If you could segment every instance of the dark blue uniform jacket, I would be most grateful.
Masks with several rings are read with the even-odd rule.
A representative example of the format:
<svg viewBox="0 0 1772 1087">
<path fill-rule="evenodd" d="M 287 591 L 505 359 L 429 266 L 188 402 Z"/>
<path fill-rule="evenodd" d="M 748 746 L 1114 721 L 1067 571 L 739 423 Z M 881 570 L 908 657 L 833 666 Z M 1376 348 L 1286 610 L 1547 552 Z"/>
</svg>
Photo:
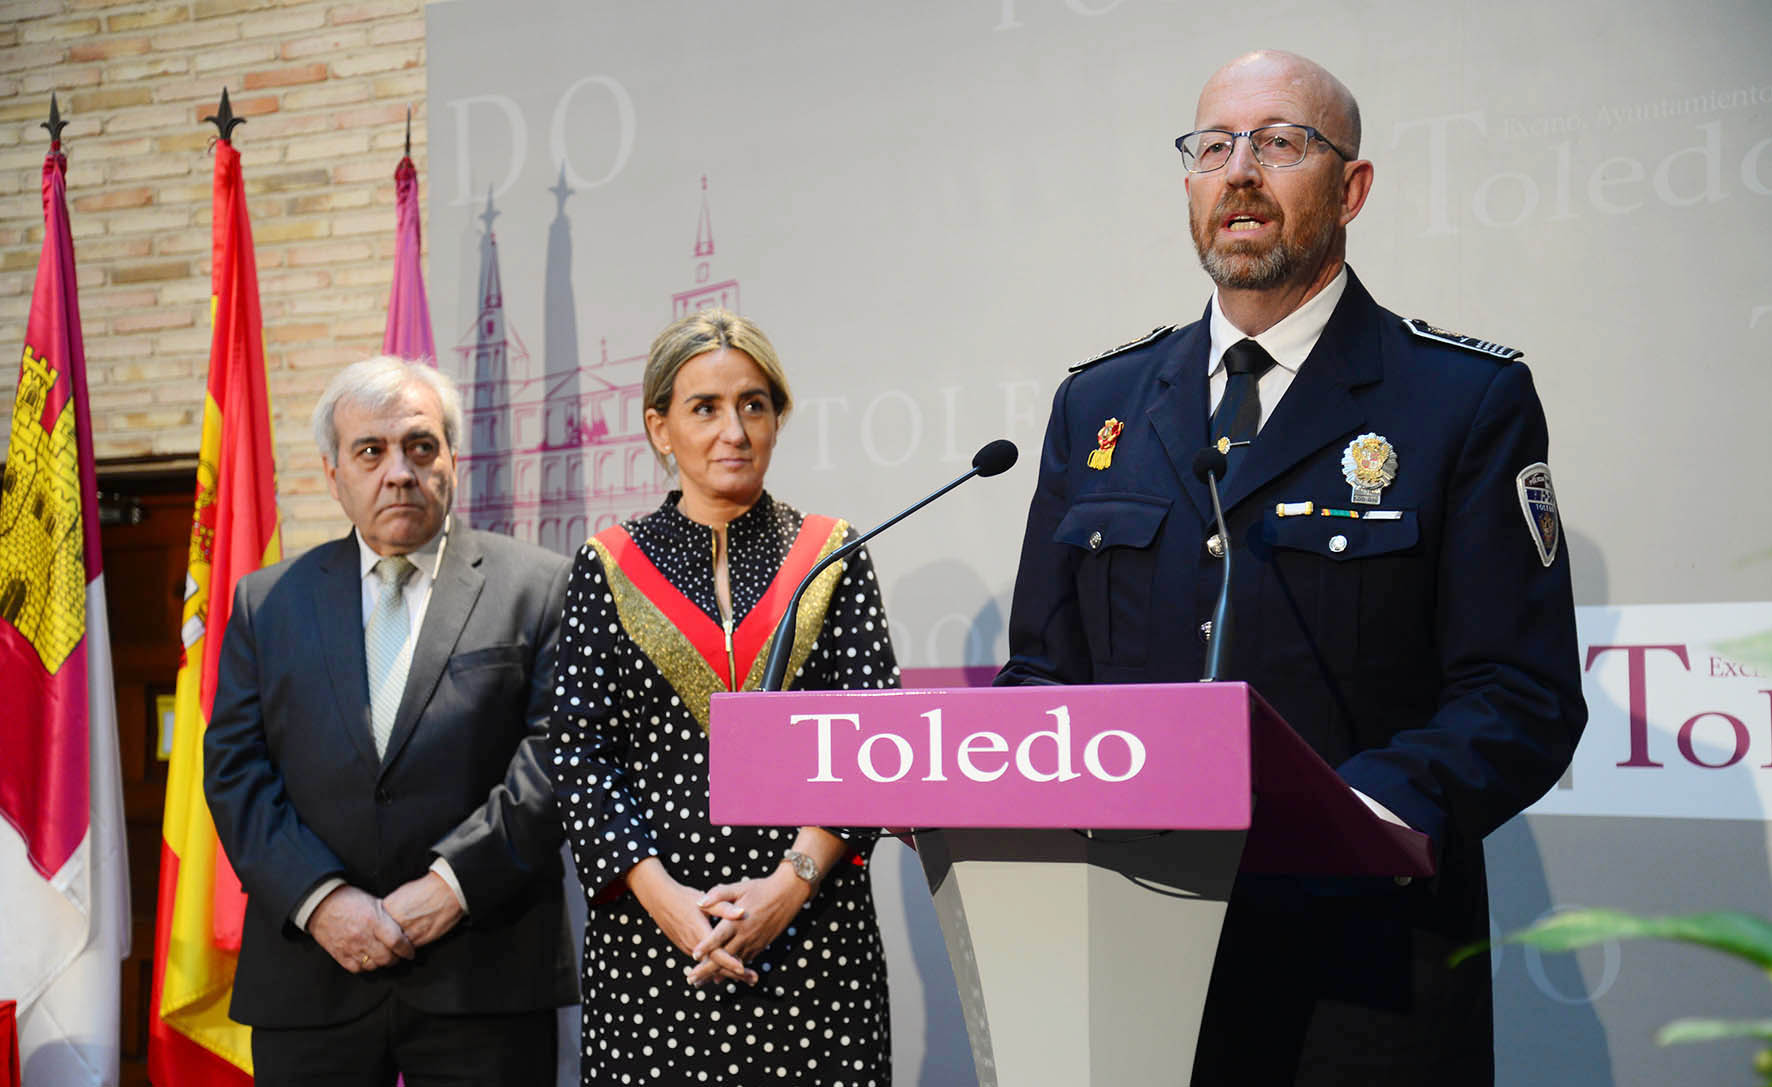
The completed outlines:
<svg viewBox="0 0 1772 1087">
<path fill-rule="evenodd" d="M 1481 962 L 1448 972 L 1445 953 L 1488 934 L 1481 838 L 1538 798 L 1564 771 L 1585 721 L 1567 557 L 1560 546 L 1546 566 L 1515 482 L 1520 471 L 1548 459 L 1545 419 L 1526 366 L 1416 335 L 1351 279 L 1323 334 L 1250 448 L 1239 451 L 1221 492 L 1233 547 L 1233 629 L 1224 678 L 1249 681 L 1345 780 L 1433 839 L 1440 874 L 1402 887 L 1390 880 L 1239 879 L 1208 1003 L 1198 1082 L 1216 1082 L 1214 1060 L 1246 1059 L 1255 1045 L 1271 1076 L 1240 1064 L 1223 1082 L 1489 1083 L 1489 975 Z M 1055 394 L 1017 578 L 1003 684 L 1184 682 L 1199 678 L 1222 565 L 1205 546 L 1213 532 L 1210 496 L 1190 466 L 1208 440 L 1207 320 L 1199 320 L 1078 369 Z M 1387 438 L 1397 457 L 1396 474 L 1377 507 L 1353 505 L 1341 458 L 1350 441 L 1367 432 Z M 1397 511 L 1391 521 L 1278 515 L 1276 504 L 1307 501 L 1330 508 Z M 1125 423 L 1107 469 L 1086 466 L 1107 419 Z"/>
</svg>

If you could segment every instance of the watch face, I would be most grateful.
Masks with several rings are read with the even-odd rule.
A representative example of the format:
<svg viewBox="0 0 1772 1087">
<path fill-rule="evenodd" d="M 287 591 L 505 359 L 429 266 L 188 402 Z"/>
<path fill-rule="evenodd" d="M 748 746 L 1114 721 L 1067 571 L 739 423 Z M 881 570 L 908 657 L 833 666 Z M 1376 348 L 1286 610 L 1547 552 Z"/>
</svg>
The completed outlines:
<svg viewBox="0 0 1772 1087">
<path fill-rule="evenodd" d="M 813 858 L 801 852 L 790 850 L 785 853 L 784 857 L 791 865 L 797 877 L 809 883 L 814 882 L 818 876 L 818 867 Z"/>
</svg>

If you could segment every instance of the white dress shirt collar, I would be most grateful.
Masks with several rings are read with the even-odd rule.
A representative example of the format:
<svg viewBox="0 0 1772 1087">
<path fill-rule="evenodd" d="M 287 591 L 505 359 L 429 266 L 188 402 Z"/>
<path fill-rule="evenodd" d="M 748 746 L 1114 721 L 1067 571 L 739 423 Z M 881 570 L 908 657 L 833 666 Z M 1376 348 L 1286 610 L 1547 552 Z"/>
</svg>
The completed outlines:
<svg viewBox="0 0 1772 1087">
<path fill-rule="evenodd" d="M 446 518 L 444 529 L 437 536 L 406 556 L 416 566 L 416 573 L 405 583 L 401 598 L 406 602 L 409 618 L 410 638 L 415 642 L 421 628 L 447 541 L 450 523 Z M 381 558 L 362 539 L 360 535 L 353 533 L 359 548 L 360 570 L 360 591 L 363 623 L 366 627 L 381 592 L 380 583 L 374 573 L 374 567 Z"/>
<path fill-rule="evenodd" d="M 406 556 L 417 568 L 417 577 L 429 581 L 435 579 L 447 537 L 449 525 L 447 519 L 444 528 L 429 541 Z M 353 537 L 358 545 L 360 562 L 360 579 L 371 578 L 375 566 L 383 556 L 377 554 L 363 539 L 360 534 L 353 530 Z"/>
<path fill-rule="evenodd" d="M 1303 305 L 1260 334 L 1248 337 L 1225 316 L 1216 289 L 1212 298 L 1209 321 L 1210 341 L 1207 372 L 1209 377 L 1217 375 L 1222 367 L 1222 358 L 1227 348 L 1245 338 L 1252 338 L 1273 358 L 1280 368 L 1294 374 L 1315 346 L 1347 286 L 1348 270 L 1345 263 L 1332 281 Z"/>
</svg>

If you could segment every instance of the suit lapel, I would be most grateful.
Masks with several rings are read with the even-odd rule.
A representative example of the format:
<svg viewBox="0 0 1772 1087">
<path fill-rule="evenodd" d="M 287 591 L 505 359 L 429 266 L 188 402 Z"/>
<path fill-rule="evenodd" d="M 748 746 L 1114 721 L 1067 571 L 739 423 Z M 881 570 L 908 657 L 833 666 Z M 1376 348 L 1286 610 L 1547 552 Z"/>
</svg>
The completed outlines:
<svg viewBox="0 0 1772 1087">
<path fill-rule="evenodd" d="M 1209 322 L 1203 319 L 1191 326 L 1168 347 L 1171 353 L 1158 370 L 1159 390 L 1146 414 L 1176 472 L 1184 490 L 1204 520 L 1213 515 L 1207 486 L 1193 474 L 1193 460 L 1207 442 L 1207 387 L 1205 362 L 1210 342 Z"/>
<path fill-rule="evenodd" d="M 371 766 L 377 763 L 370 717 L 362 612 L 362 585 L 355 534 L 324 545 L 319 565 L 322 576 L 318 590 L 311 598 L 313 620 L 340 722 L 360 757 Z"/>
<path fill-rule="evenodd" d="M 381 763 L 384 770 L 392 764 L 411 738 L 434 693 L 484 585 L 484 576 L 480 568 L 482 553 L 473 532 L 465 527 L 450 531 L 409 667 L 407 682 L 389 740 L 386 756 Z"/>
<path fill-rule="evenodd" d="M 1381 340 L 1376 328 L 1376 306 L 1350 270 L 1347 287 L 1323 333 L 1243 459 L 1232 469 L 1220 496 L 1228 510 L 1307 457 L 1356 430 L 1365 420 L 1364 411 L 1350 390 L 1382 379 Z"/>
</svg>

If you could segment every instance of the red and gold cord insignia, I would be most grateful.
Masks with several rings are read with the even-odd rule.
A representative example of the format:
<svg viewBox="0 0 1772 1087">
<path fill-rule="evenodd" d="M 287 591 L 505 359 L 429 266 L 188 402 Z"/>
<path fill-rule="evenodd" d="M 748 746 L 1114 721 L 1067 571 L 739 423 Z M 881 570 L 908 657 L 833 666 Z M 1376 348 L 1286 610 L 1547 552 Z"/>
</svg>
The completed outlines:
<svg viewBox="0 0 1772 1087">
<path fill-rule="evenodd" d="M 1097 433 L 1098 448 L 1090 453 L 1087 459 L 1087 466 L 1093 469 L 1100 470 L 1108 468 L 1111 464 L 1113 453 L 1123 429 L 1124 424 L 1116 418 L 1108 418 Z"/>
</svg>

